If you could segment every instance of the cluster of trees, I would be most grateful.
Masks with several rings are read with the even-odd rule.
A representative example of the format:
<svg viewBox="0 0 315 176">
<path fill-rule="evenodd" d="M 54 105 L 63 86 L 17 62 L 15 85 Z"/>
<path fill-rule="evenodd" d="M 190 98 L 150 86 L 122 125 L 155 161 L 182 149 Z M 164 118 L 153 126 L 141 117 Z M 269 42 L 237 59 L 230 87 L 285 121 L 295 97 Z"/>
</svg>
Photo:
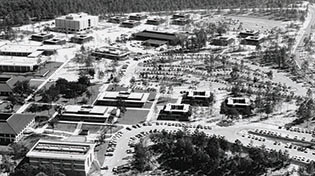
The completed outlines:
<svg viewBox="0 0 315 176">
<path fill-rule="evenodd" d="M 289 160 L 287 154 L 275 151 L 267 152 L 261 148 L 249 147 L 244 147 L 238 139 L 235 143 L 231 143 L 225 140 L 224 137 L 212 136 L 208 137 L 205 133 L 197 131 L 190 133 L 185 129 L 176 133 L 169 133 L 165 131 L 161 133 L 152 135 L 151 140 L 155 143 L 151 146 L 147 147 L 137 147 L 135 151 L 137 155 L 135 155 L 135 168 L 142 168 L 138 171 L 143 171 L 151 167 L 147 167 L 153 159 L 150 160 L 145 157 L 142 157 L 143 153 L 147 153 L 147 149 L 156 157 L 160 167 L 172 170 L 176 170 L 185 175 L 261 175 L 267 172 L 268 169 L 279 169 L 287 165 Z"/>
<path fill-rule="evenodd" d="M 53 165 L 51 164 L 43 164 L 38 167 L 34 167 L 28 163 L 24 163 L 24 164 L 16 168 L 14 172 L 9 175 L 14 176 L 65 176 L 67 175 L 63 173 Z"/>
<path fill-rule="evenodd" d="M 97 15 L 112 14 L 146 11 L 169 11 L 185 9 L 206 9 L 237 8 L 241 7 L 244 8 L 261 7 L 280 8 L 285 7 L 289 4 L 294 4 L 296 0 L 279 0 L 275 1 L 271 0 L 237 0 L 239 1 L 231 0 L 196 0 L 192 1 L 188 0 L 88 0 L 90 1 L 82 0 L 0 0 L 0 17 L 4 26 L 7 25 L 28 24 L 30 20 L 37 19 L 35 20 L 51 19 L 57 16 L 69 13 L 82 11 Z"/>
<path fill-rule="evenodd" d="M 291 63 L 292 59 L 290 58 L 288 53 L 288 49 L 284 47 L 279 47 L 277 44 L 276 46 L 272 46 L 266 49 L 262 54 L 262 62 L 265 63 L 270 63 L 277 64 L 278 68 L 282 69 L 287 68 L 288 68 Z"/>
<path fill-rule="evenodd" d="M 65 79 L 61 78 L 56 81 L 55 85 L 50 86 L 48 90 L 46 90 L 41 93 L 40 94 L 42 98 L 41 101 L 47 103 L 53 102 L 58 100 L 60 95 L 61 95 L 65 98 L 72 99 L 70 98 L 75 98 L 82 95 L 85 92 L 87 92 L 89 86 L 91 85 L 90 80 L 88 77 L 83 75 L 79 77 L 78 81 L 74 82 L 70 81 L 70 82 Z"/>
</svg>

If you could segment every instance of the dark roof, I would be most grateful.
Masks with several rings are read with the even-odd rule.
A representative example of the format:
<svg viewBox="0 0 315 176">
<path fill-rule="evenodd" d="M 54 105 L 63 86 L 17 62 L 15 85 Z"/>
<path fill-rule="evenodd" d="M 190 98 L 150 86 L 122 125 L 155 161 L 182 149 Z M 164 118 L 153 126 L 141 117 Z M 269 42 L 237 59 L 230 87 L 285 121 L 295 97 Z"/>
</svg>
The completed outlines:
<svg viewBox="0 0 315 176">
<path fill-rule="evenodd" d="M 161 45 L 167 44 L 167 41 L 162 40 L 158 40 L 150 39 L 145 41 L 143 41 L 147 44 Z"/>
<path fill-rule="evenodd" d="M 29 114 L 8 114 L 2 113 L 4 114 L 0 114 L 0 117 L 7 118 L 7 120 L 5 121 L 0 122 L 0 133 L 5 134 L 19 134 L 31 121 L 35 119 L 35 115 Z"/>
<path fill-rule="evenodd" d="M 153 39 L 167 40 L 168 41 L 172 40 L 176 40 L 177 38 L 175 34 L 173 33 L 160 32 L 152 31 L 146 31 L 145 29 L 145 31 L 134 34 L 136 38 L 137 37 L 143 37 Z"/>
</svg>

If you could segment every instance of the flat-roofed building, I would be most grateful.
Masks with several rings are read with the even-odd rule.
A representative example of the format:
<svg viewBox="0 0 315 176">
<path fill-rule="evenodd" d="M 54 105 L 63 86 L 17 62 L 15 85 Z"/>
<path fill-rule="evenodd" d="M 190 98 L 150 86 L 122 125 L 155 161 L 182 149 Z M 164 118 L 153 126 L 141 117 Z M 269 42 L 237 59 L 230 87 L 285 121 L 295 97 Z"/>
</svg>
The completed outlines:
<svg viewBox="0 0 315 176">
<path fill-rule="evenodd" d="M 93 36 L 83 35 L 77 35 L 72 37 L 71 37 L 70 41 L 73 43 L 82 44 L 92 41 L 94 39 Z"/>
<path fill-rule="evenodd" d="M 241 41 L 241 44 L 246 45 L 252 45 L 256 46 L 259 45 L 264 42 L 264 37 L 260 36 L 249 36 L 247 37 Z"/>
<path fill-rule="evenodd" d="M 177 13 L 179 14 L 174 14 L 172 17 L 172 19 L 184 18 L 188 18 L 191 16 L 189 14 Z"/>
<path fill-rule="evenodd" d="M 0 113 L 0 144 L 6 145 L 20 140 L 24 131 L 28 128 L 34 125 L 35 121 L 35 115 L 29 114 L 14 114 Z"/>
<path fill-rule="evenodd" d="M 155 40 L 166 41 L 171 45 L 177 45 L 179 42 L 179 40 L 175 33 L 161 32 L 156 31 L 152 31 L 144 30 L 144 31 L 137 33 L 133 34 L 133 39 L 138 40 L 140 40 L 145 41 L 150 39 Z"/>
<path fill-rule="evenodd" d="M 159 25 L 165 22 L 166 21 L 162 18 L 150 18 L 152 19 L 147 19 L 146 24 L 153 25 Z"/>
<path fill-rule="evenodd" d="M 0 55 L 7 56 L 13 56 L 26 57 L 34 52 L 38 50 L 39 45 L 31 45 L 13 44 L 6 44 L 0 47 Z"/>
<path fill-rule="evenodd" d="M 116 118 L 120 116 L 120 110 L 115 107 L 98 106 L 88 105 L 67 105 L 59 118 L 59 120 L 68 121 L 77 121 L 90 122 L 103 123 L 107 122 L 109 118 Z"/>
<path fill-rule="evenodd" d="M 52 38 L 50 39 L 46 40 L 42 43 L 44 44 L 49 45 L 62 45 L 66 44 L 66 40 L 65 39 L 57 38 Z"/>
<path fill-rule="evenodd" d="M 181 103 L 185 104 L 196 105 L 209 106 L 209 105 L 213 100 L 213 96 L 211 92 L 209 91 L 192 90 L 190 91 L 185 91 L 182 98 L 182 102 Z"/>
<path fill-rule="evenodd" d="M 212 39 L 210 44 L 212 45 L 221 46 L 227 46 L 233 43 L 234 42 L 234 38 L 226 36 L 219 36 L 217 37 Z"/>
<path fill-rule="evenodd" d="M 32 34 L 31 36 L 31 40 L 42 42 L 42 41 L 50 39 L 54 37 L 54 35 L 49 33 L 40 33 L 36 34 Z"/>
<path fill-rule="evenodd" d="M 112 23 L 119 24 L 127 19 L 125 18 L 127 17 L 115 16 L 114 17 L 110 17 L 107 22 Z"/>
<path fill-rule="evenodd" d="M 129 51 L 123 50 L 119 48 L 105 46 L 96 49 L 92 52 L 92 56 L 94 56 L 98 58 L 104 58 L 118 60 L 122 59 L 127 57 L 130 53 Z"/>
<path fill-rule="evenodd" d="M 99 95 L 95 103 L 95 105 L 112 106 L 118 106 L 120 102 L 121 103 L 126 107 L 143 107 L 147 101 L 149 97 L 150 94 L 148 93 L 137 93 L 129 91 L 105 91 Z"/>
<path fill-rule="evenodd" d="M 221 105 L 221 109 L 220 113 L 222 114 L 231 115 L 241 115 L 248 116 L 252 114 L 252 109 L 253 109 L 251 100 L 249 98 L 245 97 L 228 97 L 223 103 L 225 104 Z M 225 105 L 225 106 L 222 105 L 226 104 Z"/>
<path fill-rule="evenodd" d="M 31 166 L 38 167 L 42 164 L 50 164 L 61 170 L 63 172 L 68 175 L 83 176 L 87 176 L 91 168 L 93 162 L 95 158 L 94 154 L 95 144 L 79 142 L 69 141 L 59 141 L 39 140 L 26 155 L 28 158 Z"/>
<path fill-rule="evenodd" d="M 99 21 L 98 16 L 95 16 L 89 15 L 86 13 L 81 13 L 72 13 L 65 16 L 59 17 L 55 19 L 56 30 L 60 31 L 61 32 L 73 33 L 87 30 L 91 29 L 97 26 Z"/>
<path fill-rule="evenodd" d="M 259 34 L 259 32 L 258 31 L 250 30 L 245 30 L 247 31 L 243 31 L 239 33 L 239 35 L 241 38 L 245 38 L 249 36 L 258 36 Z"/>
<path fill-rule="evenodd" d="M 145 15 L 140 14 L 136 14 L 134 15 L 130 15 L 128 19 L 131 20 L 136 21 L 140 21 L 145 19 L 148 17 Z"/>
<path fill-rule="evenodd" d="M 190 23 L 190 20 L 185 18 L 178 18 L 173 20 L 172 19 L 172 24 L 175 25 L 181 25 L 182 26 Z"/>
<path fill-rule="evenodd" d="M 179 104 L 167 103 L 159 113 L 158 120 L 166 120 L 183 121 L 188 121 L 191 119 L 189 119 L 192 114 L 192 109 L 190 105 L 188 104 Z"/>
<path fill-rule="evenodd" d="M 31 72 L 36 70 L 39 66 L 41 64 L 45 61 L 38 58 L 21 57 L 5 56 L 0 56 L 0 71 L 5 72 Z"/>
<path fill-rule="evenodd" d="M 120 27 L 132 28 L 140 25 L 141 23 L 139 21 L 131 20 L 125 20 L 127 21 L 123 21 L 120 25 Z"/>
</svg>

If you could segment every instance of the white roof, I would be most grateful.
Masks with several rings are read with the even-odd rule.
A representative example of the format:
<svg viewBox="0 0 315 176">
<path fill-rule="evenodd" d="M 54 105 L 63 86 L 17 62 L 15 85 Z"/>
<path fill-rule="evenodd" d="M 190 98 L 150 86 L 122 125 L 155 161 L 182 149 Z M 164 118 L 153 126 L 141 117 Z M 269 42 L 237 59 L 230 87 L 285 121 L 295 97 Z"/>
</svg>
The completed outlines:
<svg viewBox="0 0 315 176">
<path fill-rule="evenodd" d="M 95 144 L 87 143 L 76 142 L 70 141 L 72 142 L 62 141 L 57 141 L 39 140 L 34 146 L 27 154 L 26 156 L 32 158 L 43 158 L 54 159 L 75 160 L 84 160 L 87 158 L 87 154 L 92 150 L 94 150 Z"/>
</svg>

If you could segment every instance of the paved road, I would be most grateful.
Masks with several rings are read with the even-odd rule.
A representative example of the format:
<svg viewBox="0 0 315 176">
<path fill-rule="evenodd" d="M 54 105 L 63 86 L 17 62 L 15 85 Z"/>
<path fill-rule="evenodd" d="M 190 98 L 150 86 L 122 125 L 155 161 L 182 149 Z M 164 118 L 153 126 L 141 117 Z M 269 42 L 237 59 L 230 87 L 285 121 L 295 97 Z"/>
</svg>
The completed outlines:
<svg viewBox="0 0 315 176">
<path fill-rule="evenodd" d="M 313 5 L 309 5 L 309 9 L 308 16 L 306 20 L 304 25 L 303 26 L 296 39 L 297 40 L 295 45 L 293 46 L 292 53 L 295 54 L 296 58 L 296 62 L 298 67 L 301 68 L 301 66 L 303 62 L 302 58 L 300 56 L 300 52 L 298 48 L 303 47 L 304 45 L 304 39 L 310 36 L 312 29 L 313 24 L 314 26 L 315 16 L 315 6 Z"/>
</svg>

